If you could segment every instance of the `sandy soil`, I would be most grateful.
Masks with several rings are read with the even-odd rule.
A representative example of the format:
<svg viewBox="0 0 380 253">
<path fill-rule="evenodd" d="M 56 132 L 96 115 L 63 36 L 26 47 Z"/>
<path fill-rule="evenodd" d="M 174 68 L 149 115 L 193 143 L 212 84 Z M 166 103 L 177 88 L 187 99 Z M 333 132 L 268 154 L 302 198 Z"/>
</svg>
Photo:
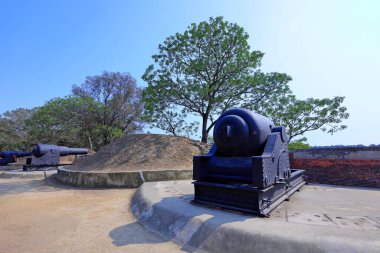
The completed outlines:
<svg viewBox="0 0 380 253">
<path fill-rule="evenodd" d="M 104 190 L 71 188 L 59 184 L 52 179 L 42 180 L 20 179 L 0 179 L 0 253 L 45 252 L 52 252 L 56 253 L 67 252 L 181 252 L 179 246 L 156 235 L 137 223 L 129 210 L 130 199 L 134 189 L 114 189 Z"/>
<path fill-rule="evenodd" d="M 86 171 L 125 171 L 148 170 L 186 169 L 192 169 L 192 163 L 194 155 L 206 154 L 209 150 L 210 146 L 206 144 L 183 137 L 164 135 L 140 134 L 138 135 L 132 135 L 121 137 L 110 144 L 104 147 L 92 156 L 76 163 L 77 165 L 65 167 L 66 169 Z"/>
</svg>

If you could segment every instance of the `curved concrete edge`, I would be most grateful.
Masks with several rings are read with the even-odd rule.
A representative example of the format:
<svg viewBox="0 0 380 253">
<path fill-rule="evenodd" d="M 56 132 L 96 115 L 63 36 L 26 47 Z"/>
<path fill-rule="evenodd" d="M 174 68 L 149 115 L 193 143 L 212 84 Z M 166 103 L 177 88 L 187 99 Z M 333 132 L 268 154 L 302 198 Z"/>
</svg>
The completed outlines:
<svg viewBox="0 0 380 253">
<path fill-rule="evenodd" d="M 176 191 L 169 185 L 177 182 L 158 182 L 156 183 L 146 183 L 139 187 L 132 197 L 131 206 L 132 213 L 141 224 L 165 238 L 183 246 L 184 250 L 203 252 L 215 252 L 219 253 L 230 252 L 259 252 L 263 253 L 278 252 L 288 253 L 303 252 L 315 253 L 328 252 L 379 252 L 380 246 L 378 240 L 373 238 L 362 238 L 358 240 L 352 240 L 352 232 L 359 234 L 363 231 L 339 231 L 339 237 L 336 230 L 329 227 L 317 226 L 312 226 L 305 224 L 290 224 L 271 220 L 266 218 L 262 218 L 208 208 L 190 203 L 193 198 L 193 194 L 184 194 Z M 164 192 L 171 192 L 171 197 Z M 185 183 L 190 184 L 190 180 Z"/>
<path fill-rule="evenodd" d="M 120 172 L 97 172 L 75 171 L 70 170 L 62 168 L 58 168 L 56 178 L 61 183 L 74 186 L 85 187 L 108 188 L 137 188 L 145 182 L 163 181 L 170 180 L 183 180 L 192 178 L 192 170 L 172 170 L 150 171 L 142 171 Z"/>
</svg>

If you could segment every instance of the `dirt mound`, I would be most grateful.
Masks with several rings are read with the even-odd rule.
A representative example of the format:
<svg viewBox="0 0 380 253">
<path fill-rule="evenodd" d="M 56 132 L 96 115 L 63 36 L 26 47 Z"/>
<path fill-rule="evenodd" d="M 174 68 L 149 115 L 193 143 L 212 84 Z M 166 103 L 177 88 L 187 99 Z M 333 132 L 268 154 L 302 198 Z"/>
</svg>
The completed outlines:
<svg viewBox="0 0 380 253">
<path fill-rule="evenodd" d="M 209 145 L 183 137 L 151 134 L 140 134 L 121 137 L 108 145 L 99 150 L 95 155 L 83 160 L 72 166 L 66 167 L 66 169 L 84 171 L 127 171 L 150 170 L 190 169 L 192 169 L 192 159 L 194 155 L 206 154 L 210 147 Z"/>
</svg>

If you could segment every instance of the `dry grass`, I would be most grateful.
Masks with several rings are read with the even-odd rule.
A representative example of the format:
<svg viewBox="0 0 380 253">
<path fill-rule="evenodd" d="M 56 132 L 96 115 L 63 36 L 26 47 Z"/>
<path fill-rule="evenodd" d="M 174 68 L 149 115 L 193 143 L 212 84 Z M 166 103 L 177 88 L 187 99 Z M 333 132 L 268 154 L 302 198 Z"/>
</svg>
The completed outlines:
<svg viewBox="0 0 380 253">
<path fill-rule="evenodd" d="M 68 169 L 86 171 L 127 171 L 150 170 L 183 169 L 192 169 L 192 162 L 193 156 L 207 153 L 210 147 L 209 145 L 183 137 L 163 135 L 142 134 L 121 137 L 110 144 L 102 148 L 94 155 L 79 162 L 75 166 L 65 167 Z"/>
</svg>

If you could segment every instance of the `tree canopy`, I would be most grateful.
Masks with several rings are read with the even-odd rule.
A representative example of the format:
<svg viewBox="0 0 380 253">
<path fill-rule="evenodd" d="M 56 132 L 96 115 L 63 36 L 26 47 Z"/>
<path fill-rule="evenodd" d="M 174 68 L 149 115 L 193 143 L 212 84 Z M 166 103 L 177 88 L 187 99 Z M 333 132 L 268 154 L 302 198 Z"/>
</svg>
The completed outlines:
<svg viewBox="0 0 380 253">
<path fill-rule="evenodd" d="M 319 129 L 325 129 L 331 133 L 346 128 L 340 124 L 342 119 L 347 118 L 346 108 L 341 106 L 344 98 L 297 100 L 290 90 L 288 83 L 292 79 L 288 74 L 275 72 L 263 73 L 260 69 L 263 53 L 259 51 L 251 51 L 248 41 L 248 34 L 239 25 L 225 21 L 222 17 L 217 17 L 198 24 L 192 24 L 183 32 L 168 37 L 159 47 L 158 53 L 152 56 L 154 63 L 149 66 L 142 77 L 149 85 L 143 92 L 143 99 L 145 107 L 145 118 L 154 126 L 174 134 L 182 132 L 187 132 L 198 125 L 193 122 L 187 122 L 186 118 L 188 114 L 199 116 L 201 120 L 202 141 L 207 142 L 209 133 L 213 127 L 218 116 L 226 110 L 232 107 L 245 107 L 271 117 L 278 123 L 283 123 L 287 126 L 292 137 L 301 135 L 307 131 Z M 272 105 L 280 111 L 271 109 Z"/>
<path fill-rule="evenodd" d="M 48 101 L 43 106 L 31 109 L 20 108 L 0 115 L 0 150 L 11 149 L 29 150 L 35 143 L 49 143 L 61 145 L 87 147 L 96 150 L 123 135 L 140 131 L 143 123 L 141 117 L 143 106 L 141 99 L 141 89 L 137 87 L 135 79 L 129 74 L 116 72 L 105 72 L 100 75 L 91 76 L 87 77 L 84 83 L 78 86 L 74 85 L 72 89 L 72 94 L 63 98 L 55 98 Z"/>
<path fill-rule="evenodd" d="M 198 24 L 191 24 L 183 34 L 178 33 L 167 38 L 159 47 L 159 52 L 153 56 L 155 63 L 149 66 L 142 78 L 148 83 L 148 87 L 144 90 L 143 95 L 146 113 L 145 114 L 152 124 L 161 128 L 167 120 L 165 116 L 171 113 L 193 114 L 201 117 L 202 141 L 207 143 L 207 137 L 215 122 L 217 116 L 228 108 L 240 105 L 242 100 L 252 103 L 257 103 L 279 93 L 285 92 L 290 88 L 286 85 L 290 78 L 287 74 L 279 73 L 262 73 L 259 69 L 263 53 L 259 51 L 250 51 L 250 47 L 247 41 L 248 35 L 243 28 L 235 24 L 224 21 L 222 17 L 210 18 L 209 22 L 202 22 Z"/>
<path fill-rule="evenodd" d="M 99 134 L 101 125 L 100 125 L 98 116 L 100 112 L 107 109 L 100 103 L 89 97 L 80 97 L 80 98 L 68 96 L 64 98 L 56 98 L 49 101 L 43 106 L 36 109 L 35 113 L 32 116 L 26 123 L 28 131 L 28 138 L 31 143 L 35 143 L 39 142 L 46 143 L 53 143 L 61 145 L 76 146 L 84 146 L 92 149 L 101 147 L 101 141 Z"/>
<path fill-rule="evenodd" d="M 88 76 L 85 81 L 85 82 L 80 85 L 73 85 L 72 92 L 73 96 L 78 97 L 90 97 L 104 106 L 103 109 L 98 111 L 98 117 L 100 126 L 99 133 L 102 138 L 102 144 L 105 145 L 121 135 L 135 132 L 141 130 L 142 126 L 142 120 L 143 104 L 141 100 L 141 89 L 137 86 L 136 81 L 129 73 L 111 72 L 104 71 L 102 75 Z"/>
<path fill-rule="evenodd" d="M 272 100 L 270 104 L 256 105 L 247 106 L 248 108 L 259 111 L 268 117 L 271 118 L 276 125 L 282 125 L 287 127 L 287 131 L 290 140 L 297 141 L 306 141 L 307 139 L 303 136 L 306 132 L 320 129 L 325 132 L 332 134 L 338 131 L 345 129 L 346 125 L 341 124 L 343 120 L 348 118 L 347 108 L 342 105 L 344 98 L 337 96 L 330 99 L 326 98 L 322 99 L 309 98 L 304 100 L 297 99 L 292 93 L 282 95 L 277 101 Z"/>
<path fill-rule="evenodd" d="M 31 117 L 35 110 L 33 109 L 18 108 L 14 110 L 5 112 L 3 115 L 0 115 L 0 150 L 10 149 L 13 150 L 21 150 L 29 148 L 30 144 L 28 143 L 27 134 L 27 129 L 25 123 Z"/>
</svg>

